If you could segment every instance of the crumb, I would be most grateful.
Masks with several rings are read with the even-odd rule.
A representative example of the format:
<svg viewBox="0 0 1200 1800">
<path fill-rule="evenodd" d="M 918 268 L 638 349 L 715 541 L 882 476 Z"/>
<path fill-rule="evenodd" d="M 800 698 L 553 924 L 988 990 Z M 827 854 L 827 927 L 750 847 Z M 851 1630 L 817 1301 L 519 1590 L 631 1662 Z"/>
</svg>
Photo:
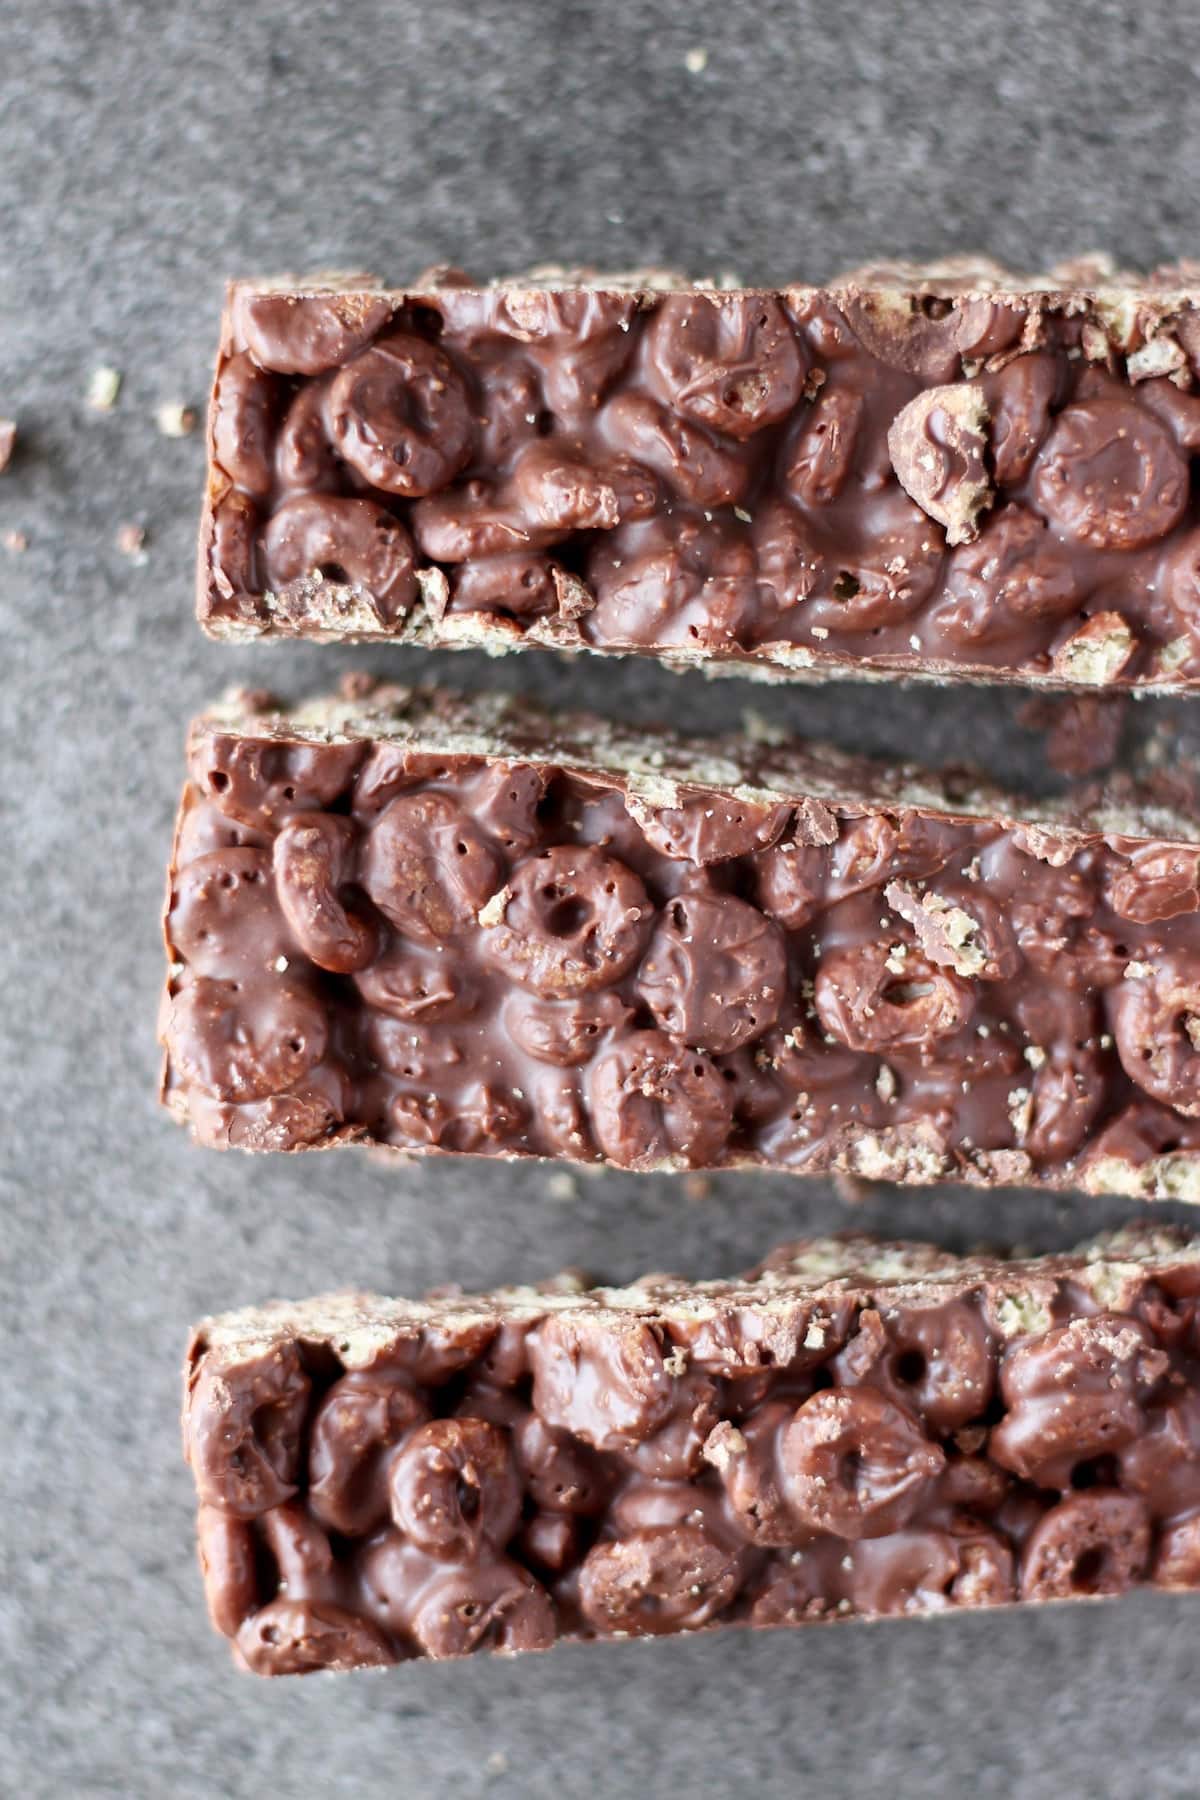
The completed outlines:
<svg viewBox="0 0 1200 1800">
<path fill-rule="evenodd" d="M 6 551 L 13 554 L 21 554 L 27 550 L 29 541 L 27 536 L 22 530 L 10 529 L 4 533 L 2 542 Z"/>
<path fill-rule="evenodd" d="M 195 409 L 176 402 L 161 405 L 157 410 L 155 416 L 159 432 L 166 437 L 176 439 L 188 436 L 195 428 L 197 417 Z"/>
<path fill-rule="evenodd" d="M 700 45 L 687 50 L 684 60 L 684 66 L 688 73 L 695 75 L 703 73 L 708 63 L 708 50 Z"/>
<path fill-rule="evenodd" d="M 855 1206 L 864 1204 L 871 1194 L 871 1187 L 869 1182 L 843 1171 L 835 1171 L 832 1177 L 832 1182 L 836 1195 L 841 1203 L 848 1206 Z"/>
<path fill-rule="evenodd" d="M 14 420 L 0 418 L 0 472 L 5 471 L 11 462 L 17 439 L 17 426 Z"/>
<path fill-rule="evenodd" d="M 495 1750 L 486 1759 L 485 1768 L 488 1774 L 498 1775 L 506 1772 L 509 1766 L 507 1756 L 502 1750 Z"/>
<path fill-rule="evenodd" d="M 122 383 L 122 375 L 114 369 L 102 366 L 95 369 L 90 376 L 87 391 L 87 404 L 93 410 L 101 412 L 109 412 L 115 407 Z"/>
<path fill-rule="evenodd" d="M 1024 729 L 1046 733 L 1046 759 L 1055 771 L 1066 776 L 1084 776 L 1096 774 L 1111 768 L 1115 760 L 1128 712 L 1129 696 L 1123 694 L 1112 696 L 1038 697 L 1019 709 L 1018 720 Z"/>
<path fill-rule="evenodd" d="M 115 539 L 116 548 L 123 554 L 137 558 L 143 550 L 146 538 L 145 528 L 135 522 L 126 522 L 119 527 Z"/>
<path fill-rule="evenodd" d="M 365 670 L 357 670 L 344 673 L 339 680 L 338 689 L 340 697 L 351 702 L 363 701 L 370 696 L 378 684 L 378 677 Z"/>
<path fill-rule="evenodd" d="M 682 1185 L 686 1197 L 690 1200 L 703 1200 L 710 1195 L 712 1186 L 711 1181 L 705 1175 L 691 1174 L 684 1177 Z"/>
<path fill-rule="evenodd" d="M 546 1191 L 549 1198 L 563 1202 L 569 1202 L 578 1197 L 578 1185 L 574 1175 L 561 1171 L 549 1175 L 546 1184 Z"/>
</svg>

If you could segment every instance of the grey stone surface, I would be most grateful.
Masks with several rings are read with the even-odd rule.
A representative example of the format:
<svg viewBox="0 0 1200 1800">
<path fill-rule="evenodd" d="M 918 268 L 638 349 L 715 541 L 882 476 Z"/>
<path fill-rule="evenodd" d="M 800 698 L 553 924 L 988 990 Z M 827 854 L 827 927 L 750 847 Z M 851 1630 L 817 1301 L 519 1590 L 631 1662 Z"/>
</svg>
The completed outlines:
<svg viewBox="0 0 1200 1800">
<path fill-rule="evenodd" d="M 296 694 L 355 664 L 429 675 L 422 659 L 267 647 L 235 653 L 203 644 L 189 616 L 201 442 L 158 435 L 156 406 L 202 399 L 225 272 L 363 263 L 399 277 L 440 258 L 491 272 L 554 256 L 817 275 L 874 255 L 976 246 L 1030 265 L 1099 242 L 1142 264 L 1197 248 L 1200 12 L 1161 0 L 840 6 L 829 0 L 613 0 L 594 6 L 484 0 L 150 4 L 148 0 L 7 0 L 0 67 L 0 412 L 20 418 L 20 454 L 0 483 L 0 531 L 28 534 L 25 554 L 0 552 L 5 757 L 0 1012 L 3 1019 L 0 1452 L 0 1792 L 25 1796 L 626 1796 L 647 1782 L 656 1795 L 1193 1795 L 1200 1786 L 1197 1602 L 1146 1598 L 1115 1607 L 639 1645 L 273 1686 L 236 1676 L 203 1620 L 176 1429 L 177 1367 L 188 1321 L 208 1308 L 350 1282 L 415 1291 L 434 1281 L 492 1282 L 579 1262 L 620 1278 L 652 1265 L 712 1274 L 747 1263 L 780 1237 L 849 1217 L 829 1189 L 730 1177 L 690 1200 L 672 1180 L 595 1177 L 555 1200 L 544 1173 L 465 1165 L 386 1172 L 357 1157 L 258 1162 L 194 1150 L 154 1107 L 158 904 L 186 716 L 228 681 L 268 682 Z M 845 742 L 980 759 L 998 773 L 1045 783 L 1039 749 L 1010 698 L 830 689 L 786 695 L 656 673 L 462 657 L 435 665 L 454 680 L 606 701 L 641 719 L 733 723 L 747 703 Z M 1049 1247 L 1127 1211 L 1122 1205 L 876 1193 L 855 1218 L 960 1244 L 1007 1238 Z M 117 409 L 100 417 L 83 403 L 96 364 L 124 371 Z M 123 522 L 146 527 L 143 561 L 115 548 Z M 1170 715 L 1137 708 L 1131 741 Z"/>
</svg>

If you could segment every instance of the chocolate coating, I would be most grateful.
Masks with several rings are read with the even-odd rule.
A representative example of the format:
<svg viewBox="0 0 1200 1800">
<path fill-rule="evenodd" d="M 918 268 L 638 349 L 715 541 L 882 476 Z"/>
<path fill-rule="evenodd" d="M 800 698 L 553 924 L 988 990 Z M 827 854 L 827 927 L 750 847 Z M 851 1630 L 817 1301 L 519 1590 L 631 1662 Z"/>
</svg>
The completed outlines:
<svg viewBox="0 0 1200 1800">
<path fill-rule="evenodd" d="M 931 778 L 792 746 L 627 737 L 595 719 L 546 719 L 526 706 L 384 689 L 361 704 L 319 703 L 311 721 L 235 711 L 200 722 L 193 736 L 166 926 L 173 966 L 163 1012 L 167 1101 L 207 1144 L 293 1149 L 361 1139 L 408 1150 L 570 1158 L 635 1168 L 759 1166 L 907 1181 L 1024 1182 L 1200 1198 L 1200 825 L 1118 794 L 1076 813 L 1031 808 L 953 776 L 940 792 Z"/>
<path fill-rule="evenodd" d="M 792 1244 L 744 1279 L 690 1284 L 659 1275 L 619 1291 L 569 1282 L 419 1303 L 348 1295 L 227 1315 L 201 1324 L 190 1347 L 185 1388 L 185 1449 L 199 1488 L 198 1543 L 210 1617 L 244 1666 L 265 1675 L 547 1647 L 558 1639 L 663 1635 L 721 1624 L 777 1625 L 1118 1594 L 1138 1584 L 1200 1588 L 1200 1238 L 1144 1226 L 1113 1234 L 1066 1255 L 1025 1262 L 951 1258 L 932 1246 L 847 1237 Z"/>
<path fill-rule="evenodd" d="M 991 267 L 965 276 L 899 266 L 770 293 L 665 283 L 636 287 L 576 273 L 477 287 L 459 274 L 404 291 L 347 283 L 231 285 L 210 415 L 210 477 L 200 556 L 199 615 L 214 636 L 387 637 L 429 644 L 637 651 L 680 663 L 732 661 L 787 679 L 830 672 L 1181 690 L 1200 685 L 1200 512 L 1189 461 L 1200 440 L 1195 290 L 1175 271 L 1098 283 L 1096 270 L 1065 269 L 1028 281 Z"/>
</svg>

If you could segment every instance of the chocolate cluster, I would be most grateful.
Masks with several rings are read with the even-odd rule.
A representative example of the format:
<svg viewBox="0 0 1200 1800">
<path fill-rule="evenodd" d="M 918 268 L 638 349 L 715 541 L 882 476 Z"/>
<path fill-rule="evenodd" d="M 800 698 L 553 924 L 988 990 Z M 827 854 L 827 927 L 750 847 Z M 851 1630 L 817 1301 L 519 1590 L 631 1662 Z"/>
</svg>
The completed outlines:
<svg viewBox="0 0 1200 1800">
<path fill-rule="evenodd" d="M 903 800 L 814 798 L 761 746 L 742 769 L 716 759 L 725 785 L 634 774 L 553 747 L 552 726 L 525 714 L 525 749 L 376 724 L 325 743 L 279 722 L 202 727 L 194 737 L 166 919 L 172 971 L 163 1014 L 168 1100 L 207 1143 L 290 1150 L 358 1137 L 396 1148 L 605 1161 L 634 1169 L 755 1164 L 802 1172 L 842 1167 L 865 1177 L 1124 1186 L 1129 1191 L 1195 1193 L 1200 1138 L 1200 845 L 1123 830 L 1050 827 L 986 805 L 978 815 Z M 670 742 L 642 745 L 668 771 Z"/>
<path fill-rule="evenodd" d="M 404 1659 L 545 1648 L 558 1638 L 660 1635 L 734 1622 L 765 1626 L 1116 1594 L 1138 1583 L 1200 1587 L 1200 1263 L 1196 1243 L 1170 1231 L 1123 1234 L 1072 1256 L 1031 1263 L 957 1262 L 932 1247 L 838 1240 L 792 1245 L 743 1282 L 688 1284 L 657 1277 L 626 1290 L 572 1291 L 570 1283 L 423 1305 L 344 1298 L 211 1321 L 196 1334 L 187 1371 L 184 1439 L 200 1497 L 200 1550 L 211 1617 L 244 1664 L 261 1675 L 380 1665 Z"/>
<path fill-rule="evenodd" d="M 1118 291 L 1078 281 L 1024 290 L 1001 272 L 921 282 L 910 272 L 815 290 L 733 291 L 514 285 L 483 290 L 447 277 L 414 293 L 233 287 L 211 413 L 211 467 L 201 571 L 201 612 L 210 630 L 566 646 L 764 663 L 789 674 L 827 665 L 1091 684 L 1186 686 L 1200 680 L 1200 529 L 1189 464 L 1200 442 L 1200 324 L 1177 273 Z"/>
</svg>

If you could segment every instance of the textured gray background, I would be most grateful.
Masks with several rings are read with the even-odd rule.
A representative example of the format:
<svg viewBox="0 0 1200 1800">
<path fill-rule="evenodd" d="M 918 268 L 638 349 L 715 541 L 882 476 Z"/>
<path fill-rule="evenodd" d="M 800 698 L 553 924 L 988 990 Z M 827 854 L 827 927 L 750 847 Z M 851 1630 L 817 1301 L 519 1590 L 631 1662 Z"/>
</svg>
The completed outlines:
<svg viewBox="0 0 1200 1800">
<path fill-rule="evenodd" d="M 822 0 L 612 0 L 596 7 L 460 1 L 189 5 L 7 0 L 0 53 L 0 413 L 20 416 L 21 454 L 0 483 L 0 529 L 27 532 L 28 552 L 0 555 L 5 759 L 0 1004 L 5 1039 L 0 1413 L 0 1791 L 26 1796 L 619 1795 L 856 1795 L 1195 1794 L 1200 1781 L 1199 1603 L 1146 1597 L 1118 1607 L 667 1643 L 267 1686 L 236 1675 L 203 1618 L 175 1420 L 178 1358 L 194 1315 L 269 1294 L 360 1282 L 411 1291 L 447 1278 L 489 1283 L 579 1262 L 620 1278 L 652 1266 L 715 1274 L 755 1259 L 775 1239 L 847 1217 L 830 1191 L 731 1176 L 695 1200 L 669 1179 L 587 1178 L 569 1203 L 549 1195 L 546 1174 L 467 1165 L 385 1172 L 356 1157 L 258 1162 L 194 1150 L 153 1106 L 157 910 L 186 715 L 235 678 L 301 692 L 364 657 L 272 647 L 234 654 L 202 643 L 191 621 L 190 571 L 202 446 L 157 435 L 157 404 L 202 399 L 225 272 L 364 264 L 399 278 L 438 258 L 493 272 L 556 255 L 620 265 L 645 257 L 762 275 L 821 274 L 880 253 L 936 253 L 964 243 L 1028 264 L 1103 242 L 1136 263 L 1198 250 L 1200 11 L 1183 4 L 1040 0 L 990 9 L 951 0 L 858 7 Z M 1040 752 L 1009 699 L 835 690 L 784 695 L 606 668 L 607 700 L 638 717 L 733 723 L 746 702 L 846 742 L 963 755 L 1041 784 Z M 1008 1237 L 1047 1247 L 1125 1209 L 1027 1199 L 875 1195 L 860 1217 L 959 1244 Z M 454 680 L 596 699 L 601 672 L 533 658 L 494 667 L 467 656 L 440 666 Z M 83 405 L 89 370 L 102 362 L 125 372 L 118 409 L 100 418 Z M 134 564 L 113 543 L 126 520 L 147 529 L 146 559 Z M 430 674 L 430 662 L 378 653 L 373 666 Z M 1166 715 L 1139 707 L 1131 738 Z M 702 74 L 684 67 L 694 46 L 710 53 Z"/>
</svg>

